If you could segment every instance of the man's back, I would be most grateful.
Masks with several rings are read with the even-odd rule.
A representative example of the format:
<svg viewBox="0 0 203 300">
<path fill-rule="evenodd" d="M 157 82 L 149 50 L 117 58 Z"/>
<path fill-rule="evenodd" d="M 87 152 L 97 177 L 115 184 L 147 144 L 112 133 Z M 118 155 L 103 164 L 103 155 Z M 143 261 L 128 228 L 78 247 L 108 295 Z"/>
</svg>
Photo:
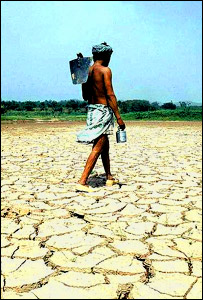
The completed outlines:
<svg viewBox="0 0 203 300">
<path fill-rule="evenodd" d="M 94 64 L 89 69 L 89 73 L 87 82 L 82 84 L 82 95 L 84 100 L 88 101 L 89 104 L 102 104 L 107 106 L 111 108 L 117 120 L 119 127 L 123 130 L 125 129 L 125 125 L 120 115 L 116 97 L 113 89 L 112 82 L 112 75 L 111 70 L 108 66 L 110 61 L 111 55 L 113 51 L 111 47 L 104 42 L 99 45 L 95 45 L 92 49 Z"/>
<path fill-rule="evenodd" d="M 105 73 L 109 70 L 109 68 L 101 65 L 99 64 L 94 64 L 94 65 L 90 67 L 88 81 L 91 87 L 91 96 L 89 100 L 88 98 L 88 103 L 91 104 L 102 104 L 107 105 L 107 93 L 105 85 L 105 81 L 104 77 Z"/>
</svg>

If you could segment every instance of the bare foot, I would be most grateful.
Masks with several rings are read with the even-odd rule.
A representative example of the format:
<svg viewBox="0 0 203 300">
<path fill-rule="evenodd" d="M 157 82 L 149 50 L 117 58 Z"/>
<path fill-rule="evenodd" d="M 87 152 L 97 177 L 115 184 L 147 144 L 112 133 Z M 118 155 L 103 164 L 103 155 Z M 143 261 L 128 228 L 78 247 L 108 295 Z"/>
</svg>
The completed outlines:
<svg viewBox="0 0 203 300">
<path fill-rule="evenodd" d="M 112 186 L 119 183 L 119 180 L 112 177 L 112 179 L 107 179 L 106 182 L 106 186 Z"/>
<path fill-rule="evenodd" d="M 78 181 L 78 184 L 82 185 L 86 185 L 86 182 L 82 181 Z"/>
<path fill-rule="evenodd" d="M 76 191 L 90 192 L 94 192 L 94 189 L 93 189 L 87 185 L 86 184 L 82 184 L 78 183 L 76 186 Z"/>
</svg>

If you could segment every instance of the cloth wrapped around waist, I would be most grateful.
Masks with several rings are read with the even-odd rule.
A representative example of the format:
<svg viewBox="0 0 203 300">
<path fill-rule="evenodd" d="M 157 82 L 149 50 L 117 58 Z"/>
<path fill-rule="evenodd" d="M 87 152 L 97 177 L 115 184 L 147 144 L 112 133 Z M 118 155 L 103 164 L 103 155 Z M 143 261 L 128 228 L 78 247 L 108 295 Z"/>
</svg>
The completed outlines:
<svg viewBox="0 0 203 300">
<path fill-rule="evenodd" d="M 111 108 L 105 105 L 101 104 L 89 104 L 88 107 L 86 128 L 78 133 L 77 136 L 77 142 L 85 143 L 87 144 L 91 143 L 98 137 L 102 134 L 113 134 L 114 120 L 113 116 L 113 112 Z"/>
</svg>

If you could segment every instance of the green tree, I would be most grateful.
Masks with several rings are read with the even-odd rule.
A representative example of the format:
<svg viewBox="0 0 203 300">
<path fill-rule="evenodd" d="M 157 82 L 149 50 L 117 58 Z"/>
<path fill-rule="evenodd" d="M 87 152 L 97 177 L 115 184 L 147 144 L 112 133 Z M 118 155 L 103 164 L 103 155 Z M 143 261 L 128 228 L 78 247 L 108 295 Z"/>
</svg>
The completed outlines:
<svg viewBox="0 0 203 300">
<path fill-rule="evenodd" d="M 21 106 L 23 110 L 29 111 L 33 111 L 35 107 L 36 108 L 37 107 L 36 102 L 32 101 L 24 101 L 26 102 L 22 102 Z"/>
<path fill-rule="evenodd" d="M 191 107 L 191 102 L 179 101 L 180 107 L 185 111 L 189 111 Z"/>
<path fill-rule="evenodd" d="M 176 105 L 174 103 L 170 102 L 166 103 L 165 103 L 160 107 L 164 109 L 169 109 L 173 110 L 176 109 Z"/>
<path fill-rule="evenodd" d="M 159 106 L 158 102 L 152 102 L 151 105 L 151 110 L 156 110 L 160 109 L 160 104 Z"/>
</svg>

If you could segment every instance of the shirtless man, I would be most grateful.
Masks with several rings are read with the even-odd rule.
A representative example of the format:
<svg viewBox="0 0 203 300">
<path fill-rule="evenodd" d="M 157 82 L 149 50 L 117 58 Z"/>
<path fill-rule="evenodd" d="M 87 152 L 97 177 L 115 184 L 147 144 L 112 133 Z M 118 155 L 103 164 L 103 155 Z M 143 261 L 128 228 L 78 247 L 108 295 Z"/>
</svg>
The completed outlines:
<svg viewBox="0 0 203 300">
<path fill-rule="evenodd" d="M 105 43 L 94 46 L 92 50 L 94 63 L 89 69 L 89 73 L 87 82 L 82 85 L 82 94 L 84 100 L 88 101 L 88 104 L 101 104 L 107 106 L 111 108 L 117 120 L 117 122 L 121 129 L 125 129 L 125 125 L 121 117 L 118 109 L 117 100 L 113 90 L 112 83 L 112 75 L 111 70 L 108 66 L 111 56 L 112 52 L 112 48 Z M 93 169 L 99 156 L 101 155 L 102 161 L 106 175 L 106 185 L 112 185 L 118 182 L 113 177 L 110 171 L 109 144 L 108 134 L 103 133 L 93 141 L 93 146 L 92 151 L 89 156 L 86 163 L 83 173 L 78 183 L 83 186 L 89 188 L 86 184 L 88 177 Z"/>
</svg>

